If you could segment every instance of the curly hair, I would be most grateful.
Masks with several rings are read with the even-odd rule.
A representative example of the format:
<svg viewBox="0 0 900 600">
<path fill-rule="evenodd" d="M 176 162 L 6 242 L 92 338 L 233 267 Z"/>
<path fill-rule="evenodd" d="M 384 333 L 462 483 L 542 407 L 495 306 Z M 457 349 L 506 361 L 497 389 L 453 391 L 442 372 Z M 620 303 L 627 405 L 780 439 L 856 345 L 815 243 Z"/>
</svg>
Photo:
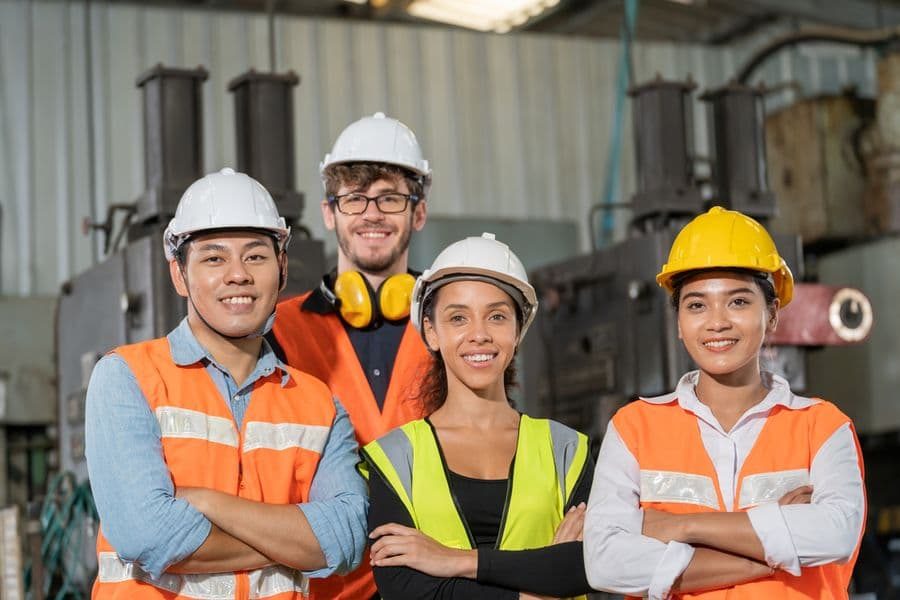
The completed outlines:
<svg viewBox="0 0 900 600">
<path fill-rule="evenodd" d="M 323 175 L 325 183 L 326 195 L 335 195 L 342 185 L 349 185 L 359 189 L 365 189 L 375 182 L 382 179 L 393 180 L 399 178 L 405 180 L 411 194 L 424 198 L 424 188 L 422 178 L 411 171 L 395 165 L 380 163 L 359 162 L 331 165 L 324 170 Z"/>
</svg>

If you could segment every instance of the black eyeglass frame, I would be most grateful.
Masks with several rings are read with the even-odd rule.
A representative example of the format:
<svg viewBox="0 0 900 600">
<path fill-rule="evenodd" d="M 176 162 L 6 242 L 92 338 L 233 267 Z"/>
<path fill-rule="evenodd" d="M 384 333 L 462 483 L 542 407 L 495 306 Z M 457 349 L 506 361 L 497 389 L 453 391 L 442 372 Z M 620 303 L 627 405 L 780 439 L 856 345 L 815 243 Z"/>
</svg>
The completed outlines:
<svg viewBox="0 0 900 600">
<path fill-rule="evenodd" d="M 399 214 L 405 212 L 411 201 L 414 205 L 421 200 L 417 194 L 405 194 L 398 192 L 387 192 L 371 197 L 365 195 L 358 192 L 350 192 L 342 195 L 329 194 L 326 198 L 330 204 L 336 205 L 338 211 L 346 215 L 358 215 L 366 212 L 370 203 L 374 201 L 378 210 L 384 214 Z M 361 211 L 357 212 L 347 212 L 342 210 L 340 200 L 349 196 L 359 196 L 365 198 L 366 202 Z M 381 198 L 388 196 L 402 196 L 405 200 L 404 204 L 402 209 L 394 211 L 385 211 L 381 205 Z"/>
</svg>

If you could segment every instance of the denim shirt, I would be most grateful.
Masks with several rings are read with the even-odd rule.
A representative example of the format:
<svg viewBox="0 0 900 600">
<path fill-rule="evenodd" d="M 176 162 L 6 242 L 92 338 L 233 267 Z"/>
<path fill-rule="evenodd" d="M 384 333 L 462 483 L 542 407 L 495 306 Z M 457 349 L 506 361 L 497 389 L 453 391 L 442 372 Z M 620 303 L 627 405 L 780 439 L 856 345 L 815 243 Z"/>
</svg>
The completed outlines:
<svg viewBox="0 0 900 600">
<path fill-rule="evenodd" d="M 136 563 L 154 578 L 158 578 L 168 567 L 188 557 L 204 543 L 211 529 L 210 521 L 186 501 L 175 497 L 174 485 L 163 457 L 160 427 L 129 366 L 119 355 L 112 353 L 103 357 L 95 367 L 87 390 L 85 432 L 87 466 L 103 532 L 122 560 Z M 309 502 L 297 505 L 306 517 L 326 559 L 326 568 L 306 573 L 310 577 L 323 577 L 352 570 L 361 562 L 366 541 L 367 486 L 355 468 L 358 458 L 355 436 L 347 414 L 335 398 L 336 416 L 310 488 Z M 257 367 L 239 388 L 228 371 L 216 362 L 197 340 L 185 318 L 167 337 L 174 362 L 179 365 L 203 364 L 231 411 L 238 428 L 242 423 L 254 382 L 278 369 L 283 372 L 282 385 L 286 385 L 290 376 L 264 339 Z"/>
</svg>

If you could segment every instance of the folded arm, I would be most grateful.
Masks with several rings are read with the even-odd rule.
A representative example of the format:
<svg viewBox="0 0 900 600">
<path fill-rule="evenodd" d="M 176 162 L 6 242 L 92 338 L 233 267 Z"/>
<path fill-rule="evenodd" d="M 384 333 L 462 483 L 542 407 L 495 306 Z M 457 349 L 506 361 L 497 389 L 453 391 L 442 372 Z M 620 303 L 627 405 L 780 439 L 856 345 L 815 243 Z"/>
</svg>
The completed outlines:
<svg viewBox="0 0 900 600">
<path fill-rule="evenodd" d="M 250 546 L 223 531 L 213 524 L 208 536 L 201 546 L 186 558 L 172 565 L 166 571 L 170 573 L 215 573 L 264 568 L 274 562 Z"/>
<path fill-rule="evenodd" d="M 691 545 L 673 540 L 667 543 L 642 535 L 643 515 L 640 506 L 640 469 L 636 460 L 619 436 L 614 426 L 610 423 L 599 454 L 585 520 L 584 543 L 585 568 L 588 580 L 594 588 L 629 595 L 648 595 L 652 598 L 664 598 L 672 591 L 694 591 L 724 587 L 770 575 L 771 569 L 765 565 L 747 558 L 711 549 L 696 549 Z"/>
<path fill-rule="evenodd" d="M 358 458 L 352 427 L 343 408 L 336 401 L 337 413 L 310 490 L 310 502 L 298 505 L 257 502 L 208 489 L 192 488 L 178 489 L 178 496 L 186 499 L 220 529 L 275 562 L 303 571 L 312 576 L 325 577 L 336 571 L 347 572 L 360 563 L 365 544 L 365 516 L 368 504 L 365 483 L 355 469 Z"/>
<path fill-rule="evenodd" d="M 668 515 L 646 511 L 644 532 L 663 541 L 674 540 L 690 544 L 706 546 L 764 562 L 774 568 L 782 569 L 794 575 L 799 575 L 801 566 L 815 566 L 835 562 L 846 562 L 854 553 L 860 537 L 865 505 L 864 490 L 859 464 L 858 448 L 851 428 L 848 423 L 834 432 L 818 451 L 810 467 L 811 497 L 805 502 L 765 503 L 745 512 Z"/>
<path fill-rule="evenodd" d="M 159 425 L 128 365 L 120 356 L 113 354 L 102 358 L 95 367 L 87 392 L 85 426 L 87 467 L 103 533 L 122 560 L 135 563 L 152 576 L 157 578 L 172 565 L 189 557 L 206 543 L 217 544 L 221 538 L 212 536 L 210 522 L 187 502 L 176 498 L 170 473 L 164 461 Z M 240 562 L 241 550 L 229 555 L 232 544 L 227 544 L 225 552 L 231 559 Z M 256 562 L 252 560 L 241 568 L 251 568 Z"/>
</svg>

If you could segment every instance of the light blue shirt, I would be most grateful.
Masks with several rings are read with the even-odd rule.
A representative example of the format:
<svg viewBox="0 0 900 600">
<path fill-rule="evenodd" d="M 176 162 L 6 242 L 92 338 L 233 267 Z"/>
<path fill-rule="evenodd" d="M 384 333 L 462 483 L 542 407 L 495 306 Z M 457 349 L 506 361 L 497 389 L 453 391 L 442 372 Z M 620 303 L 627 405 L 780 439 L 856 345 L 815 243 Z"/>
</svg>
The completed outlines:
<svg viewBox="0 0 900 600">
<path fill-rule="evenodd" d="M 95 366 L 87 391 L 85 428 L 87 466 L 103 532 L 122 560 L 136 563 L 156 579 L 170 566 L 188 557 L 202 545 L 212 528 L 209 520 L 186 501 L 176 498 L 172 479 L 163 457 L 160 427 L 130 368 L 121 356 L 114 354 L 105 355 Z M 351 422 L 339 401 L 335 399 L 336 415 L 310 489 L 309 502 L 297 505 L 308 520 L 326 559 L 326 568 L 306 573 L 310 577 L 326 577 L 336 572 L 347 573 L 359 564 L 366 544 L 368 499 L 366 484 L 354 467 L 358 463 L 357 446 Z M 217 363 L 199 343 L 185 318 L 167 337 L 174 362 L 179 365 L 202 364 L 229 406 L 239 429 L 242 423 L 254 382 L 279 370 L 283 373 L 282 386 L 291 378 L 265 340 L 255 369 L 240 388 L 227 370 Z"/>
</svg>

